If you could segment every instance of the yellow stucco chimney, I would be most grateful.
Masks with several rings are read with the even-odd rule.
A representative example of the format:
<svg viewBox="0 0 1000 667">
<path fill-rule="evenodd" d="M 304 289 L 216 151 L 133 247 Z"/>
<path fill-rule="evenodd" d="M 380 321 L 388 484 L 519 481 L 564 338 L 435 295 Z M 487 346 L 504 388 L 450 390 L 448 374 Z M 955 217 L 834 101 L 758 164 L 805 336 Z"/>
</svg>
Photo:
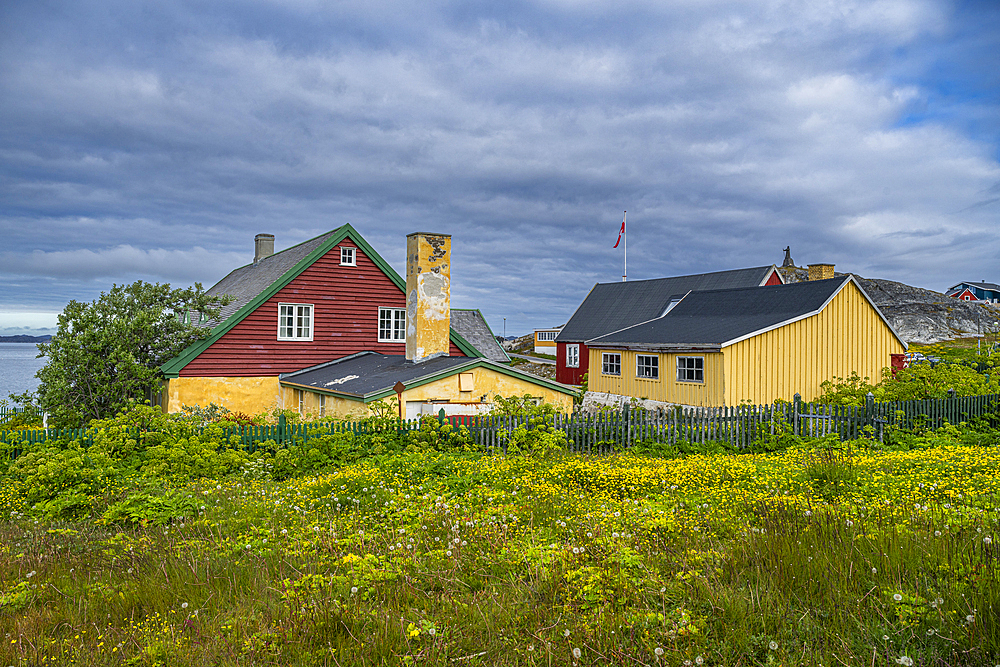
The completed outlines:
<svg viewBox="0 0 1000 667">
<path fill-rule="evenodd" d="M 435 357 L 448 355 L 450 344 L 450 255 L 451 235 L 418 232 L 407 235 L 407 260 L 406 283 L 407 315 L 406 360 L 419 362 Z"/>
<path fill-rule="evenodd" d="M 809 281 L 830 279 L 834 278 L 834 264 L 818 263 L 816 264 L 808 264 L 808 277 Z"/>
</svg>

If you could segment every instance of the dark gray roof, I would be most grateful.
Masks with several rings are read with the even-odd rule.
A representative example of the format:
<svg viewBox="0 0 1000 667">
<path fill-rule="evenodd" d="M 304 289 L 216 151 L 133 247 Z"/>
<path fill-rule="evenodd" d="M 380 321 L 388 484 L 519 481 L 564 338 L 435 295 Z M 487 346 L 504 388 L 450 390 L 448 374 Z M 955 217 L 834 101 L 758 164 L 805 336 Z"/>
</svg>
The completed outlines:
<svg viewBox="0 0 1000 667">
<path fill-rule="evenodd" d="M 762 287 L 692 292 L 663 317 L 588 341 L 588 345 L 621 344 L 660 346 L 718 346 L 773 327 L 817 311 L 851 279 L 851 277 Z"/>
<path fill-rule="evenodd" d="M 263 292 L 279 278 L 301 261 L 330 237 L 339 232 L 339 228 L 281 251 L 261 260 L 255 264 L 252 263 L 234 270 L 207 291 L 208 295 L 231 295 L 236 300 L 222 308 L 219 318 L 208 323 L 207 326 L 214 326 L 224 321 L 230 316 Z"/>
<path fill-rule="evenodd" d="M 965 281 L 948 289 L 953 290 L 962 286 L 967 285 L 993 291 L 1000 291 L 1000 285 L 994 283 Z"/>
<path fill-rule="evenodd" d="M 648 280 L 596 284 L 555 339 L 560 342 L 581 342 L 661 316 L 673 298 L 679 298 L 693 290 L 716 290 L 759 286 L 765 281 L 774 265 L 760 267 Z"/>
<path fill-rule="evenodd" d="M 510 359 L 498 343 L 490 328 L 479 310 L 461 309 L 452 309 L 450 312 L 451 328 L 483 354 L 492 361 L 499 363 L 509 363 Z"/>
<path fill-rule="evenodd" d="M 426 379 L 469 365 L 480 363 L 478 358 L 440 356 L 418 363 L 407 361 L 403 355 L 385 355 L 372 352 L 363 352 L 340 359 L 280 376 L 281 381 L 361 398 L 389 390 L 398 382 L 408 385 L 419 380 Z"/>
</svg>

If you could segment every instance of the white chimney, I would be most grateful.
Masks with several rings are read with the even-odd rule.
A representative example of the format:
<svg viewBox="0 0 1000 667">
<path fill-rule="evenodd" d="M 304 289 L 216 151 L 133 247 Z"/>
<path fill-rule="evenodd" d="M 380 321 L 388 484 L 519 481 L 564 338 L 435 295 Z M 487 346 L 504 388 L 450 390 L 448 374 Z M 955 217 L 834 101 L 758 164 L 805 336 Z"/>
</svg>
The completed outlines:
<svg viewBox="0 0 1000 667">
<path fill-rule="evenodd" d="M 254 264 L 258 263 L 261 260 L 274 254 L 274 234 L 262 234 L 255 235 L 255 249 Z"/>
</svg>

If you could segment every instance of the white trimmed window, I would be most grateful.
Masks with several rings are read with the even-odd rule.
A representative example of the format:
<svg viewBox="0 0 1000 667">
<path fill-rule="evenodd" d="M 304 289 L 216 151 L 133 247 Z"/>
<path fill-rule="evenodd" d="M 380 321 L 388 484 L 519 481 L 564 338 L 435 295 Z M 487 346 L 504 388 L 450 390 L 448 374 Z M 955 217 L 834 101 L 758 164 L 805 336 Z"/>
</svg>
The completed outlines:
<svg viewBox="0 0 1000 667">
<path fill-rule="evenodd" d="M 657 355 L 636 355 L 636 375 L 638 378 L 653 379 L 659 379 L 658 364 L 659 359 Z"/>
<path fill-rule="evenodd" d="M 340 264 L 343 266 L 356 266 L 356 249 L 352 247 L 341 247 L 341 260 Z"/>
<path fill-rule="evenodd" d="M 554 331 L 538 331 L 537 334 L 537 339 L 539 342 L 546 341 L 555 341 L 558 332 Z"/>
<path fill-rule="evenodd" d="M 297 341 L 311 341 L 313 337 L 313 304 L 287 304 L 281 303 L 279 307 L 278 320 L 278 331 L 277 336 L 278 340 Z"/>
<path fill-rule="evenodd" d="M 704 357 L 677 357 L 677 382 L 693 382 L 704 383 Z"/>
<path fill-rule="evenodd" d="M 612 375 L 621 376 L 621 357 L 620 353 L 602 353 L 602 374 L 607 375 Z"/>
<path fill-rule="evenodd" d="M 319 415 L 321 418 L 326 416 L 326 396 L 320 393 L 319 398 Z"/>
<path fill-rule="evenodd" d="M 579 368 L 579 344 L 566 344 L 566 367 Z"/>
<path fill-rule="evenodd" d="M 406 338 L 406 310 L 397 308 L 387 308 L 379 307 L 379 321 L 378 338 L 379 342 L 405 342 Z"/>
</svg>

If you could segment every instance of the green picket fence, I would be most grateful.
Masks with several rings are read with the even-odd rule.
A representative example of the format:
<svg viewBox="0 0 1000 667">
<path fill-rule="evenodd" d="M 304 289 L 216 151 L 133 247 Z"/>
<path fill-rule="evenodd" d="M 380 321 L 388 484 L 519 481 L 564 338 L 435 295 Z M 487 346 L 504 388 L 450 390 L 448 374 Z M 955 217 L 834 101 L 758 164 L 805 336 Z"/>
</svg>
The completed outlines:
<svg viewBox="0 0 1000 667">
<path fill-rule="evenodd" d="M 996 412 L 1000 407 L 1000 395 L 992 395 L 877 403 L 870 394 L 865 406 L 842 406 L 803 402 L 797 395 L 792 402 L 767 405 L 744 405 L 712 408 L 680 407 L 654 411 L 627 408 L 591 414 L 554 415 L 551 426 L 566 433 L 571 451 L 600 454 L 632 446 L 636 442 L 648 441 L 675 445 L 680 442 L 699 443 L 722 441 L 736 447 L 744 447 L 763 436 L 772 435 L 784 429 L 798 436 L 817 437 L 835 434 L 842 440 L 870 437 L 883 440 L 888 427 L 910 430 L 918 427 L 937 428 L 947 423 L 956 424 Z M 505 434 L 522 425 L 532 428 L 525 418 L 492 416 L 464 418 L 461 423 L 469 427 L 480 446 L 486 449 L 505 446 Z"/>
<path fill-rule="evenodd" d="M 992 395 L 877 403 L 870 394 L 865 406 L 839 406 L 804 402 L 797 397 L 792 402 L 767 405 L 744 405 L 713 408 L 679 407 L 655 411 L 627 408 L 597 413 L 555 414 L 547 425 L 566 433 L 569 449 L 580 453 L 603 454 L 644 441 L 666 443 L 722 441 L 741 448 L 762 437 L 785 430 L 800 436 L 819 437 L 834 434 L 843 440 L 865 437 L 883 439 L 887 429 L 937 428 L 947 423 L 955 424 L 997 412 L 1000 407 L 1000 395 Z M 386 426 L 375 426 L 369 421 L 356 422 L 338 421 L 289 425 L 283 418 L 275 425 L 229 427 L 222 432 L 227 438 L 238 437 L 244 450 L 253 451 L 269 440 L 277 447 L 308 443 L 311 438 L 341 432 L 368 434 Z M 522 426 L 529 430 L 536 427 L 528 418 L 511 416 L 446 416 L 443 410 L 433 419 L 458 427 L 464 425 L 483 450 L 506 450 L 509 433 Z M 92 432 L 87 429 L 53 429 L 0 431 L 0 441 L 32 444 L 49 440 L 81 440 L 87 445 L 92 444 Z M 393 422 L 390 427 L 402 432 L 421 428 L 419 419 Z"/>
</svg>

